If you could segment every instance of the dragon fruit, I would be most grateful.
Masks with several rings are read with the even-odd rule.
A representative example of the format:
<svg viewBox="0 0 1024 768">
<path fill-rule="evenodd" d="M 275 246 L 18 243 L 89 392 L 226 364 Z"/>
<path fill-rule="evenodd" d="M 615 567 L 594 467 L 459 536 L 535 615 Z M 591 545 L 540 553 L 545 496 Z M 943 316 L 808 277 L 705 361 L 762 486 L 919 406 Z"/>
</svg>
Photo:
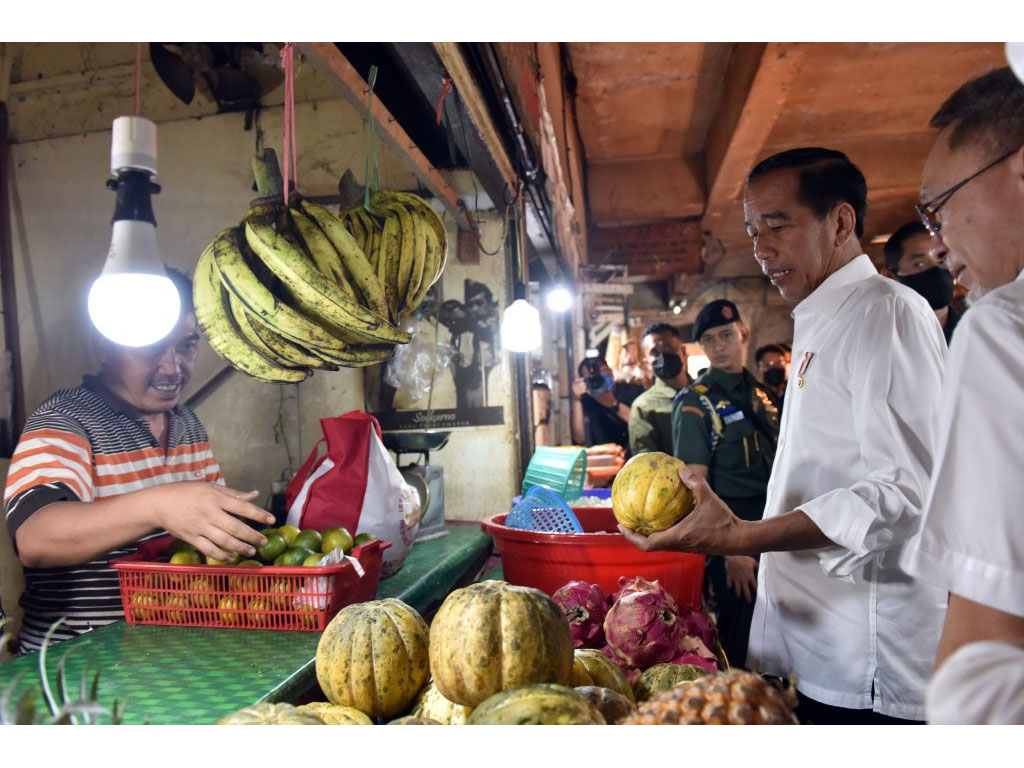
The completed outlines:
<svg viewBox="0 0 1024 768">
<path fill-rule="evenodd" d="M 669 607 L 674 612 L 678 612 L 677 604 L 670 594 L 663 588 L 658 580 L 648 581 L 641 576 L 630 578 L 623 576 L 619 578 L 619 590 L 611 595 L 609 601 L 609 608 L 623 595 L 633 592 L 648 592 L 657 594 Z"/>
<path fill-rule="evenodd" d="M 629 665 L 643 669 L 657 663 L 669 661 L 682 650 L 680 643 L 684 628 L 676 615 L 674 602 L 666 593 L 655 591 L 620 591 L 620 595 L 615 601 L 605 617 L 604 628 L 608 644 L 617 655 Z"/>
<path fill-rule="evenodd" d="M 717 632 L 709 617 L 700 611 L 694 610 L 692 606 L 685 604 L 676 612 L 684 627 L 685 633 L 690 636 L 699 638 L 708 649 L 714 646 Z"/>
<path fill-rule="evenodd" d="M 570 625 L 574 647 L 579 648 L 599 648 L 605 643 L 604 622 L 607 611 L 605 594 L 599 585 L 580 581 L 570 581 L 553 594 L 552 598 L 562 611 Z"/>
</svg>

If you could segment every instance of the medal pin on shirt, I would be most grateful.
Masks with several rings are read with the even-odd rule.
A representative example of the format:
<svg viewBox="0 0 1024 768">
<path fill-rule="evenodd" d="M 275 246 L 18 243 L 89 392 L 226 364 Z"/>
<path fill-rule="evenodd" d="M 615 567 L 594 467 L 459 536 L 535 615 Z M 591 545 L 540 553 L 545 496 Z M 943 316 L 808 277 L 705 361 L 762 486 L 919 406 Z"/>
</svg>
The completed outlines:
<svg viewBox="0 0 1024 768">
<path fill-rule="evenodd" d="M 801 359 L 800 365 L 798 369 L 798 374 L 796 383 L 798 388 L 803 388 L 806 382 L 804 376 L 815 353 L 810 351 L 805 351 Z"/>
</svg>

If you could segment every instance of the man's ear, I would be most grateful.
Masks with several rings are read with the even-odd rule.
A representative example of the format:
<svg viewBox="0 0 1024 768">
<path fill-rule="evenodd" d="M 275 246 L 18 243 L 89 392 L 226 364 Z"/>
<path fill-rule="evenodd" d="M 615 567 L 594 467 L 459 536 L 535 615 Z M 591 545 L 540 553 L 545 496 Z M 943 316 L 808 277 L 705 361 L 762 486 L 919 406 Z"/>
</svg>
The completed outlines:
<svg viewBox="0 0 1024 768">
<path fill-rule="evenodd" d="M 849 241 L 851 237 L 855 237 L 856 215 L 852 206 L 846 202 L 842 202 L 834 208 L 831 215 L 834 220 L 836 231 L 834 243 L 836 247 L 840 247 L 844 245 Z"/>
<path fill-rule="evenodd" d="M 740 322 L 739 326 L 741 341 L 745 343 L 750 340 L 750 329 L 744 323 Z"/>
</svg>

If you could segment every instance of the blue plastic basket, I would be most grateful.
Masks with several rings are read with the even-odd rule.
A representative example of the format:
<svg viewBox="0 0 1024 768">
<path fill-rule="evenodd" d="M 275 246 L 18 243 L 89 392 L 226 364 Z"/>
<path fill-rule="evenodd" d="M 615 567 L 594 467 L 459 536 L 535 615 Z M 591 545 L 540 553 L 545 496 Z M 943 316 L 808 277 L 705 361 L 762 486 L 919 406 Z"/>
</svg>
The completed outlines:
<svg viewBox="0 0 1024 768">
<path fill-rule="evenodd" d="M 576 516 L 559 493 L 540 486 L 533 486 L 513 508 L 505 520 L 505 526 L 524 530 L 563 533 L 583 533 L 583 529 Z"/>
</svg>

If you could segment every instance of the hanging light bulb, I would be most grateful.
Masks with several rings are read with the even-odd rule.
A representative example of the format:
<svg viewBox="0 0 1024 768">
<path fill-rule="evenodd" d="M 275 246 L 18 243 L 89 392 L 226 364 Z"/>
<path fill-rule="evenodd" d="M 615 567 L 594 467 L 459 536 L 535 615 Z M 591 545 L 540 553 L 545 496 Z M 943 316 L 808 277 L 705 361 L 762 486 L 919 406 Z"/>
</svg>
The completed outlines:
<svg viewBox="0 0 1024 768">
<path fill-rule="evenodd" d="M 504 311 L 501 326 L 501 343 L 504 348 L 513 352 L 530 352 L 540 347 L 542 338 L 539 312 L 524 299 L 520 298 L 512 302 Z"/>
<path fill-rule="evenodd" d="M 111 172 L 118 178 L 108 180 L 107 187 L 117 192 L 110 248 L 102 272 L 89 290 L 88 309 L 91 320 L 102 335 L 119 345 L 136 347 L 150 345 L 164 337 L 176 326 L 181 309 L 178 291 L 167 276 L 160 259 L 155 236 L 156 223 L 151 204 L 151 196 L 161 190 L 151 179 L 156 175 L 156 126 L 151 120 L 137 116 L 123 116 L 115 119 L 112 127 Z"/>
<path fill-rule="evenodd" d="M 563 285 L 557 285 L 547 292 L 546 299 L 547 307 L 552 311 L 558 313 L 564 312 L 571 308 L 573 301 L 573 295 L 569 289 Z"/>
</svg>

